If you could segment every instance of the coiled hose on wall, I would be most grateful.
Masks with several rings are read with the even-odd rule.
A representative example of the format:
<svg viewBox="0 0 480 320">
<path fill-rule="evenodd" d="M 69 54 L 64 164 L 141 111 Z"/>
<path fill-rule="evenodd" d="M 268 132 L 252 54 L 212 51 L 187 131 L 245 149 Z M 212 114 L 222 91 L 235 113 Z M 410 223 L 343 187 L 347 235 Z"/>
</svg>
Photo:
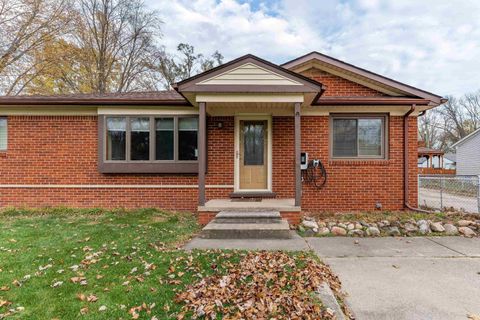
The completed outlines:
<svg viewBox="0 0 480 320">
<path fill-rule="evenodd" d="M 323 164 L 320 160 L 313 160 L 308 163 L 307 169 L 303 171 L 303 177 L 304 181 L 311 184 L 318 189 L 320 189 L 324 187 L 327 181 L 327 172 Z"/>
</svg>

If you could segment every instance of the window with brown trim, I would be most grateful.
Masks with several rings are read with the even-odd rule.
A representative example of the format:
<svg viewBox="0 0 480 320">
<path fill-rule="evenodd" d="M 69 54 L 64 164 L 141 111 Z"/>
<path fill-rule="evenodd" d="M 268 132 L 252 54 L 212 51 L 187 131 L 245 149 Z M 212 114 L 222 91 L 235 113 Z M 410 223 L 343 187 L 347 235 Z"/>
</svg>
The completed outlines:
<svg viewBox="0 0 480 320">
<path fill-rule="evenodd" d="M 120 115 L 99 117 L 99 133 L 100 137 L 99 154 L 100 159 L 99 168 L 101 172 L 110 173 L 122 172 L 127 173 L 198 173 L 198 116 L 183 116 L 174 115 L 170 116 Z"/>
<path fill-rule="evenodd" d="M 387 142 L 386 132 L 387 118 L 385 115 L 335 115 L 331 117 L 330 126 L 330 157 L 336 159 L 385 159 Z"/>
<path fill-rule="evenodd" d="M 4 118 L 0 117 L 0 151 L 5 151 L 7 150 L 8 140 L 8 134 L 7 129 L 8 131 L 7 124 L 7 118 Z"/>
</svg>

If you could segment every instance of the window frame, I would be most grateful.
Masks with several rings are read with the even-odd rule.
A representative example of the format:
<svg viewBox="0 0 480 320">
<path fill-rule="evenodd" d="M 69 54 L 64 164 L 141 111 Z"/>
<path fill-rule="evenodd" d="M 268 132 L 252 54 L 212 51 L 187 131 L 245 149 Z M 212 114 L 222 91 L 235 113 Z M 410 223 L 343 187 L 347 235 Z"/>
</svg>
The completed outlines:
<svg viewBox="0 0 480 320">
<path fill-rule="evenodd" d="M 192 118 L 199 119 L 198 114 L 187 114 L 183 115 L 167 114 L 110 114 L 106 115 L 99 115 L 98 122 L 98 153 L 99 163 L 98 168 L 101 173 L 198 173 L 198 160 L 179 160 L 178 145 L 179 147 L 178 123 L 180 118 Z M 126 118 L 126 160 L 107 160 L 107 138 L 107 129 L 106 122 L 108 117 L 122 118 Z M 156 131 L 155 118 L 173 118 L 174 122 L 174 158 L 171 160 L 155 160 L 156 154 L 155 150 L 156 140 Z M 149 118 L 149 160 L 131 160 L 131 118 Z M 197 129 L 197 138 L 198 140 L 199 134 Z M 197 149 L 199 145 L 197 139 Z"/>
<path fill-rule="evenodd" d="M 6 133 L 6 145 L 5 149 L 1 149 L 0 147 L 0 152 L 4 153 L 7 152 L 8 148 L 8 117 L 4 116 L 0 116 L 0 120 L 5 120 L 6 126 L 5 125 Z"/>
<path fill-rule="evenodd" d="M 329 121 L 329 155 L 330 159 L 335 160 L 388 160 L 388 156 L 389 150 L 388 151 L 389 141 L 388 133 L 389 121 L 389 115 L 384 113 L 378 114 L 358 113 L 360 114 L 331 114 Z M 334 126 L 333 124 L 335 119 L 343 119 L 347 120 L 356 119 L 356 120 L 363 119 L 380 119 L 382 123 L 382 127 L 381 146 L 381 155 L 377 156 L 378 155 L 367 156 L 369 155 L 358 155 L 359 151 L 359 147 L 358 130 L 357 133 L 357 156 L 347 156 L 343 157 L 339 156 L 334 156 L 333 149 L 334 148 L 333 141 L 333 130 Z"/>
</svg>

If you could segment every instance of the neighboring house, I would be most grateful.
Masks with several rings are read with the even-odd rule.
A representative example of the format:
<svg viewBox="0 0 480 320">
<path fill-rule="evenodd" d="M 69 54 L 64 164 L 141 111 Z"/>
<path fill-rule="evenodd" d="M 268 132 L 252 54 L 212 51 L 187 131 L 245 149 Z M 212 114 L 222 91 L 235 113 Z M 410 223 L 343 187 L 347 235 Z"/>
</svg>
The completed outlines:
<svg viewBox="0 0 480 320">
<path fill-rule="evenodd" d="M 249 205 L 277 209 L 292 222 L 298 221 L 301 211 L 374 210 L 380 208 L 394 210 L 417 206 L 417 115 L 446 101 L 442 97 L 401 83 L 316 52 L 312 52 L 282 65 L 277 65 L 254 56 L 247 55 L 178 83 L 173 91 L 138 93 L 0 97 L 0 206 L 159 207 L 164 209 L 199 211 L 200 222 L 205 223 L 228 203 L 241 208 L 242 202 L 230 202 L 230 198 L 247 197 L 274 198 Z M 310 166 L 309 175 L 301 170 L 301 152 L 307 152 L 310 160 L 320 159 L 329 177 L 324 187 L 317 187 L 312 183 L 311 174 L 319 175 Z"/>
<path fill-rule="evenodd" d="M 457 142 L 453 144 L 451 148 L 456 150 L 456 165 L 457 175 L 480 175 L 480 128 Z"/>
<path fill-rule="evenodd" d="M 444 154 L 443 168 L 445 169 L 454 170 L 456 169 L 456 154 L 452 153 L 446 153 L 448 154 Z"/>
</svg>

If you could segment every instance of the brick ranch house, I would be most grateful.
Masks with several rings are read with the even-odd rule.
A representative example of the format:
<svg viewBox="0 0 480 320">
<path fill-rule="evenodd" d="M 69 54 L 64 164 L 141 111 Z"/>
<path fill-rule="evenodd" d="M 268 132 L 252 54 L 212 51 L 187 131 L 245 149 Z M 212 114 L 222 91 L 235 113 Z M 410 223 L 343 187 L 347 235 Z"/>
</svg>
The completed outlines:
<svg viewBox="0 0 480 320">
<path fill-rule="evenodd" d="M 249 54 L 176 84 L 175 90 L 139 93 L 43 96 L 0 96 L 0 206 L 22 206 L 33 207 L 56 206 L 85 207 L 155 207 L 171 210 L 185 210 L 199 212 L 200 223 L 206 223 L 219 211 L 228 206 L 245 206 L 255 208 L 273 207 L 292 223 L 298 222 L 301 212 L 387 209 L 396 210 L 417 206 L 417 115 L 446 101 L 442 97 L 379 75 L 314 51 L 279 66 Z M 323 164 L 328 178 L 325 185 L 317 187 L 309 180 L 309 174 L 322 181 L 321 171 L 312 167 L 301 171 L 301 152 L 307 152 L 309 160 L 318 159 Z M 238 197 L 261 197 L 262 201 L 239 201 Z"/>
</svg>

